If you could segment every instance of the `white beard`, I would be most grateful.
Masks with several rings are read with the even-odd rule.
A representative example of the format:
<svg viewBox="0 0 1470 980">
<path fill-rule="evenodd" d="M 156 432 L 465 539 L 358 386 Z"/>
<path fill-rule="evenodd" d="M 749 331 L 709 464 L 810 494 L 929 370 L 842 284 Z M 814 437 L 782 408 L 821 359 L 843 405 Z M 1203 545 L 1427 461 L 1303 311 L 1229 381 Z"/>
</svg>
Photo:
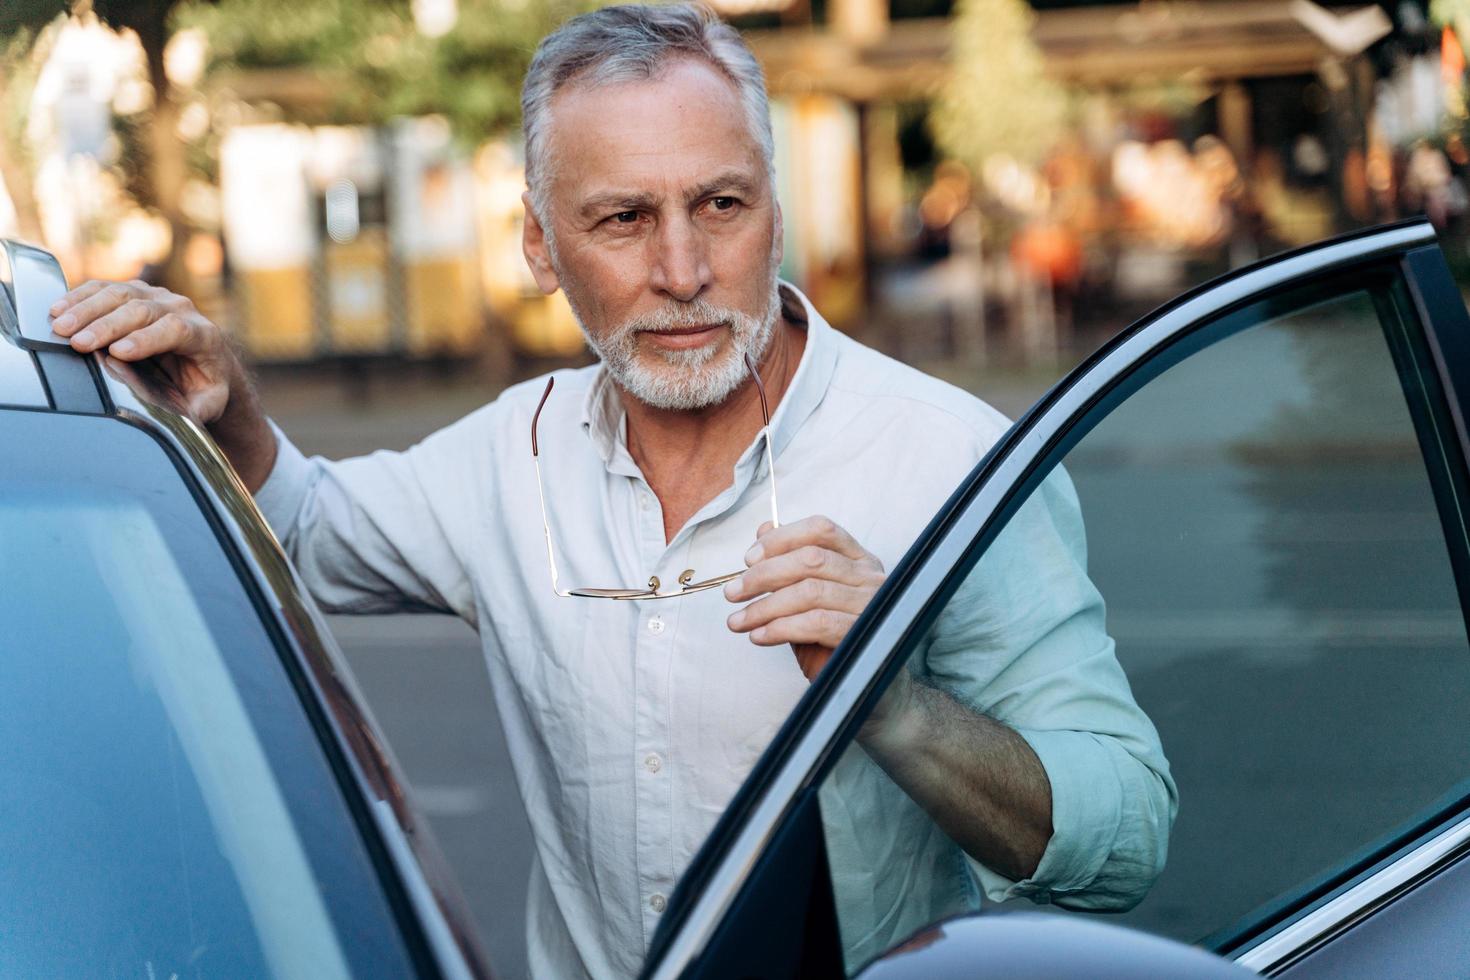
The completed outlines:
<svg viewBox="0 0 1470 980">
<path fill-rule="evenodd" d="M 745 355 L 758 364 L 769 344 L 782 307 L 772 262 L 771 293 L 765 312 L 759 317 L 697 299 L 688 303 L 674 303 L 653 313 L 631 319 L 597 340 L 574 301 L 571 305 L 589 347 L 595 352 L 613 379 L 633 397 L 654 408 L 679 411 L 697 410 L 719 404 L 737 389 L 746 378 Z M 637 336 L 640 331 L 659 332 L 721 322 L 729 326 L 729 342 L 722 350 L 719 336 L 704 347 L 679 350 L 653 349 L 649 356 L 639 357 Z"/>
</svg>

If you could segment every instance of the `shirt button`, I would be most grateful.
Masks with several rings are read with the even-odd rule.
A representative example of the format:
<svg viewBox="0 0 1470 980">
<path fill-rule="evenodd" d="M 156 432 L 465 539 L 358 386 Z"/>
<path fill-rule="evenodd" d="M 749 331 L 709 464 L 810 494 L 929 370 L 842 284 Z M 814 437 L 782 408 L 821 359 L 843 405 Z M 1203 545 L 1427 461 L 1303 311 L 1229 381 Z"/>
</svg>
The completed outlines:
<svg viewBox="0 0 1470 980">
<path fill-rule="evenodd" d="M 658 773 L 662 767 L 662 760 L 658 754 L 652 753 L 647 756 L 644 761 L 645 768 L 651 773 Z"/>
<path fill-rule="evenodd" d="M 664 895 L 660 893 L 656 893 L 649 897 L 648 903 L 651 909 L 656 913 L 662 913 L 666 907 L 666 899 Z"/>
<path fill-rule="evenodd" d="M 661 634 L 665 628 L 665 624 L 661 617 L 656 615 L 648 621 L 647 626 L 650 632 L 656 635 Z"/>
<path fill-rule="evenodd" d="M 651 509 L 652 503 L 649 493 L 645 491 L 639 493 L 638 498 L 640 508 L 644 510 Z"/>
</svg>

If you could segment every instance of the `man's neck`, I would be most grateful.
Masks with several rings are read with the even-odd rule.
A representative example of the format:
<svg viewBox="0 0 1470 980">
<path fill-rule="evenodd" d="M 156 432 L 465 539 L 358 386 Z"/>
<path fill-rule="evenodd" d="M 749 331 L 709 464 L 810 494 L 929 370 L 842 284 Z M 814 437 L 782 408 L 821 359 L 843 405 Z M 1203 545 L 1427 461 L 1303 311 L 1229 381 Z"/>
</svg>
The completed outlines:
<svg viewBox="0 0 1470 980">
<path fill-rule="evenodd" d="M 666 542 L 701 508 L 730 485 L 734 465 L 763 425 L 759 393 L 753 380 L 748 379 L 721 403 L 701 410 L 675 411 L 654 408 L 635 399 L 619 386 L 618 392 L 626 412 L 628 451 L 662 505 Z M 769 410 L 774 415 L 799 365 L 807 340 L 807 331 L 782 316 L 777 322 L 770 345 L 757 367 L 766 391 Z"/>
</svg>

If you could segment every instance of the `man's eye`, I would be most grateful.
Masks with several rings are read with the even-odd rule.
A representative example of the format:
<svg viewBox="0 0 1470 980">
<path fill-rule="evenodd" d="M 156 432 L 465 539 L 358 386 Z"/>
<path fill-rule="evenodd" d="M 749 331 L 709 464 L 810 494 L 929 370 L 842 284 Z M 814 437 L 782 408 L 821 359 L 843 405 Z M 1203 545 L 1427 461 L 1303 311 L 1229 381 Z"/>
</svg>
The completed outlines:
<svg viewBox="0 0 1470 980">
<path fill-rule="evenodd" d="M 612 220 L 617 223 L 624 224 L 635 223 L 638 219 L 638 211 L 624 211 L 619 212 L 612 216 Z"/>
<path fill-rule="evenodd" d="M 711 198 L 711 203 L 714 208 L 719 211 L 725 211 L 734 207 L 737 203 L 735 198 L 726 196 Z"/>
</svg>

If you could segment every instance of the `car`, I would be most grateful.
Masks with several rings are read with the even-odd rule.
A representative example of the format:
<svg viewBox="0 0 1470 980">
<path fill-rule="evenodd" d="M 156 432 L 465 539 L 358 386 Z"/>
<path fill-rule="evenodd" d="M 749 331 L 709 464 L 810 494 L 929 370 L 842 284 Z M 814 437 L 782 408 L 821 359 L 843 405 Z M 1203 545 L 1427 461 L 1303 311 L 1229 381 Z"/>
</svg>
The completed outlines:
<svg viewBox="0 0 1470 980">
<path fill-rule="evenodd" d="M 919 537 L 765 751 L 669 898 L 643 968 L 644 977 L 1230 976 L 1250 972 L 1296 977 L 1459 975 L 1470 971 L 1463 921 L 1470 894 L 1470 746 L 1462 720 L 1470 695 L 1470 542 L 1465 393 L 1470 392 L 1470 318 L 1427 221 L 1370 229 L 1266 260 L 1190 291 L 1117 335 L 1050 391 L 987 453 Z M 158 371 L 75 354 L 46 326 L 45 308 L 66 286 L 49 255 L 10 242 L 0 334 L 0 425 L 9 464 L 0 475 L 0 608 L 5 626 L 0 779 L 33 809 L 0 815 L 6 860 L 0 886 L 7 930 L 33 941 L 0 944 L 0 973 L 168 973 L 194 962 L 206 973 L 470 975 L 486 972 L 441 862 L 313 606 L 243 488 Z M 837 773 L 863 721 L 901 669 L 916 669 L 945 612 L 960 609 L 1034 495 L 1064 484 L 1076 495 L 1087 530 L 1087 570 L 1107 604 L 1108 630 L 1138 702 L 1157 726 L 1180 793 L 1167 864 L 1147 895 L 1128 911 L 1090 909 L 1086 893 L 971 905 L 875 939 L 845 933 L 840 888 L 885 869 L 832 866 L 822 809 L 841 803 Z M 1005 705 L 975 705 L 1004 720 Z"/>
<path fill-rule="evenodd" d="M 463 901 L 322 621 L 234 472 L 208 436 L 186 417 L 178 394 L 156 367 L 78 356 L 49 329 L 46 307 L 67 290 L 56 260 L 40 249 L 5 241 L 0 310 L 0 530 L 0 770 L 6 803 L 0 816 L 0 976 L 489 977 Z"/>
</svg>

